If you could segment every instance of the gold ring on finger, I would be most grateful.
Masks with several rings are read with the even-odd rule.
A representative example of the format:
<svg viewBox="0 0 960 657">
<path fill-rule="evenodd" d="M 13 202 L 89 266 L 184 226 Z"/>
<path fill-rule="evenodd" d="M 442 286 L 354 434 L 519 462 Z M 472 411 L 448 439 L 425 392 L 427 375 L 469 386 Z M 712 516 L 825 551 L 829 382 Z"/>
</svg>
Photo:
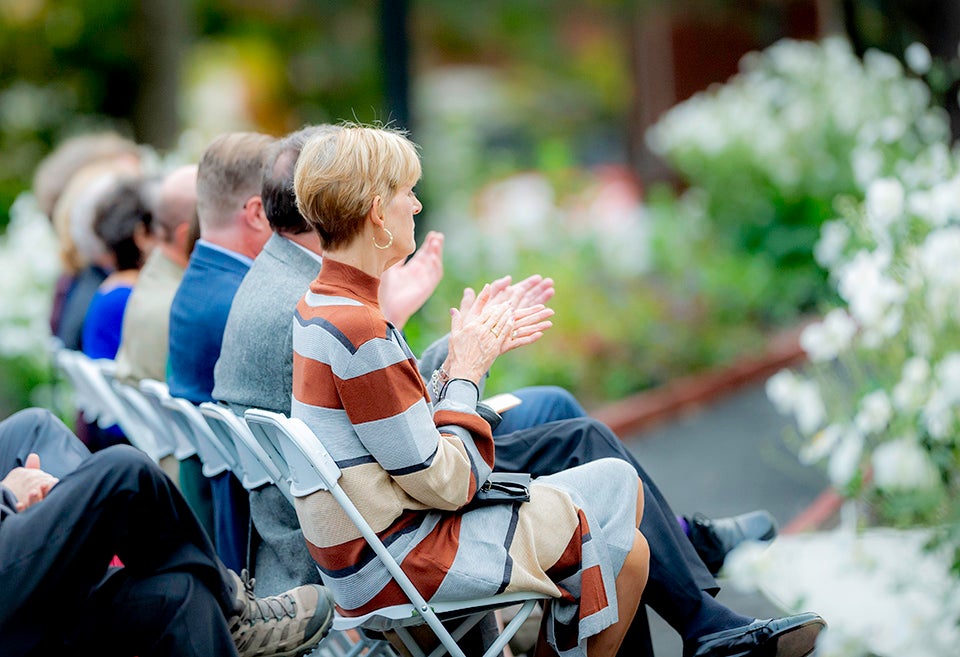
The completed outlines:
<svg viewBox="0 0 960 657">
<path fill-rule="evenodd" d="M 490 332 L 497 338 L 499 338 L 499 333 L 492 328 L 489 328 Z"/>
</svg>

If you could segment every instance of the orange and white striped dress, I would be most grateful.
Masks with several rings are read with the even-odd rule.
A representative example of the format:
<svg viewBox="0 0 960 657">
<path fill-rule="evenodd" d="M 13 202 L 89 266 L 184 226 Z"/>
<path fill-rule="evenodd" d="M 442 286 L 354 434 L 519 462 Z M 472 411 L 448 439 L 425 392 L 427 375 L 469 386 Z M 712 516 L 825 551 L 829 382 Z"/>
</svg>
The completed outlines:
<svg viewBox="0 0 960 657">
<path fill-rule="evenodd" d="M 494 462 L 494 444 L 489 425 L 475 412 L 478 390 L 470 381 L 452 380 L 434 406 L 402 334 L 384 319 L 378 305 L 379 279 L 326 257 L 321 273 L 298 305 L 293 324 L 294 362 L 292 416 L 307 422 L 342 469 L 341 485 L 428 601 L 468 599 L 512 591 L 539 591 L 555 598 L 548 607 L 548 638 L 561 655 L 586 654 L 586 639 L 618 620 L 614 581 L 634 540 L 638 480 L 632 466 L 619 459 L 604 459 L 534 481 L 530 502 L 463 509 L 490 473 Z M 297 514 L 311 553 L 344 615 L 358 615 L 407 600 L 329 493 L 321 491 L 296 500 Z"/>
</svg>

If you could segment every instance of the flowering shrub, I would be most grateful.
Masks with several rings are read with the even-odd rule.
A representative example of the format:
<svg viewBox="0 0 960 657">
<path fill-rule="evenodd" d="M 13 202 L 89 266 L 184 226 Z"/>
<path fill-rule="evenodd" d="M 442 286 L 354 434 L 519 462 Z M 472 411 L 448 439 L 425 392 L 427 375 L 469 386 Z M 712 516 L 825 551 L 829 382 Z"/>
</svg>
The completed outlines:
<svg viewBox="0 0 960 657">
<path fill-rule="evenodd" d="M 50 380 L 50 369 L 48 343 L 50 334 L 49 319 L 54 285 L 60 270 L 57 240 L 49 221 L 38 209 L 33 195 L 25 193 L 19 196 L 10 209 L 11 220 L 4 234 L 0 235 L 0 260 L 3 264 L 4 275 L 0 279 L 0 359 L 3 375 L 0 379 L 3 401 L 15 409 L 38 402 L 34 394 L 41 383 Z"/>
<path fill-rule="evenodd" d="M 942 528 L 955 547 L 960 547 L 955 528 L 960 518 L 960 383 L 960 214 L 960 159 L 941 144 L 931 146 L 914 161 L 896 163 L 896 175 L 870 182 L 863 203 L 847 199 L 838 204 L 842 217 L 825 224 L 815 255 L 828 272 L 842 303 L 804 331 L 801 341 L 811 363 L 802 373 L 785 369 L 767 382 L 768 396 L 782 412 L 794 414 L 801 443 L 800 458 L 807 463 L 824 463 L 833 484 L 847 496 L 863 501 L 875 522 L 897 526 L 924 524 Z"/>
<path fill-rule="evenodd" d="M 810 255 L 822 222 L 836 214 L 833 204 L 838 193 L 861 197 L 872 180 L 895 173 L 901 162 L 908 161 L 945 140 L 949 130 L 942 111 L 931 107 L 929 89 L 922 81 L 906 75 L 897 58 L 872 50 L 861 62 L 844 39 L 829 38 L 820 43 L 783 40 L 762 52 L 744 56 L 739 74 L 727 82 L 695 96 L 668 111 L 648 133 L 648 144 L 674 167 L 691 187 L 704 195 L 716 242 L 723 248 L 769 260 L 778 274 L 764 295 L 763 303 L 773 317 L 792 316 L 798 308 L 811 308 L 826 295 L 825 280 Z"/>
</svg>

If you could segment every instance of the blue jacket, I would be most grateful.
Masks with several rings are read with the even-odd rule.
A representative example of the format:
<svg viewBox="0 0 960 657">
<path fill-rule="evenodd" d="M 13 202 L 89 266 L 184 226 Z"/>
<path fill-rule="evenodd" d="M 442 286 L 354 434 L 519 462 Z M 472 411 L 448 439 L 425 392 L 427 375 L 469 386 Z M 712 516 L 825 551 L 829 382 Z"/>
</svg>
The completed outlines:
<svg viewBox="0 0 960 657">
<path fill-rule="evenodd" d="M 234 296 L 250 266 L 249 262 L 242 256 L 233 257 L 200 241 L 196 245 L 172 303 L 170 314 L 168 372 L 167 380 L 171 395 L 184 398 L 196 404 L 213 400 L 214 367 L 219 357 L 224 330 Z"/>
</svg>

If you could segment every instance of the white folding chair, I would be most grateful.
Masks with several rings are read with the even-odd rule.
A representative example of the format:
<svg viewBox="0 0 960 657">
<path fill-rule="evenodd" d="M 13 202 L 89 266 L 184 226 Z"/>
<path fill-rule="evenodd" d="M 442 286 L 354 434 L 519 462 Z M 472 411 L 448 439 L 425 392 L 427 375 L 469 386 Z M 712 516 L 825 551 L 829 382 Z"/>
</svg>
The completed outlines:
<svg viewBox="0 0 960 657">
<path fill-rule="evenodd" d="M 81 358 L 87 358 L 80 352 L 67 349 L 61 349 L 56 353 L 55 362 L 58 368 L 69 382 L 74 392 L 74 403 L 86 422 L 99 422 L 100 415 L 104 415 L 104 426 L 116 425 L 116 418 L 109 406 L 109 401 L 101 398 L 96 391 L 96 386 L 89 382 L 79 363 Z"/>
<path fill-rule="evenodd" d="M 228 470 L 233 471 L 238 478 L 242 476 L 242 470 L 235 455 L 210 429 L 197 407 L 187 399 L 171 396 L 162 399 L 162 403 L 171 413 L 172 417 L 180 429 L 196 449 L 196 454 L 201 459 L 203 475 L 209 478 L 214 477 Z"/>
<path fill-rule="evenodd" d="M 170 397 L 168 387 L 166 383 L 152 379 L 142 379 L 138 387 L 142 395 L 150 404 L 169 431 L 174 441 L 174 456 L 179 462 L 197 453 L 196 447 L 182 431 L 172 411 L 163 404 L 163 400 Z"/>
<path fill-rule="evenodd" d="M 198 408 L 211 430 L 225 444 L 231 444 L 242 467 L 243 473 L 241 483 L 248 491 L 269 483 L 274 484 L 289 493 L 289 484 L 283 479 L 280 471 L 253 436 L 247 424 L 227 406 L 210 402 L 203 402 Z"/>
<path fill-rule="evenodd" d="M 153 435 L 158 445 L 162 446 L 167 455 L 175 455 L 177 444 L 173 425 L 168 416 L 159 414 L 149 399 L 137 388 L 117 380 L 113 379 L 111 383 L 120 400 L 124 404 L 131 415 L 135 415 L 140 418 L 145 426 Z"/>
<path fill-rule="evenodd" d="M 86 421 L 91 422 L 95 421 L 102 429 L 117 424 L 130 443 L 158 463 L 173 452 L 172 446 L 158 437 L 146 419 L 122 397 L 114 386 L 112 377 L 113 361 L 92 359 L 81 352 L 72 350 L 62 350 L 57 353 L 58 364 L 74 385 L 76 402 Z"/>
<path fill-rule="evenodd" d="M 329 491 L 383 563 L 411 603 L 386 607 L 358 617 L 335 616 L 333 628 L 342 631 L 358 628 L 380 631 L 393 630 L 413 657 L 425 657 L 424 653 L 407 628 L 428 624 L 441 643 L 429 655 L 435 657 L 448 653 L 453 657 L 466 657 L 456 642 L 490 611 L 520 605 L 520 609 L 485 653 L 483 657 L 492 657 L 501 651 L 533 611 L 538 601 L 548 597 L 542 594 L 527 592 L 501 594 L 481 599 L 450 602 L 427 603 L 423 597 L 338 483 L 341 471 L 315 434 L 302 421 L 260 409 L 249 409 L 244 416 L 249 425 L 258 427 L 277 442 L 289 465 L 292 493 L 299 497 L 321 490 Z M 458 620 L 459 624 L 449 631 L 442 622 Z"/>
</svg>

